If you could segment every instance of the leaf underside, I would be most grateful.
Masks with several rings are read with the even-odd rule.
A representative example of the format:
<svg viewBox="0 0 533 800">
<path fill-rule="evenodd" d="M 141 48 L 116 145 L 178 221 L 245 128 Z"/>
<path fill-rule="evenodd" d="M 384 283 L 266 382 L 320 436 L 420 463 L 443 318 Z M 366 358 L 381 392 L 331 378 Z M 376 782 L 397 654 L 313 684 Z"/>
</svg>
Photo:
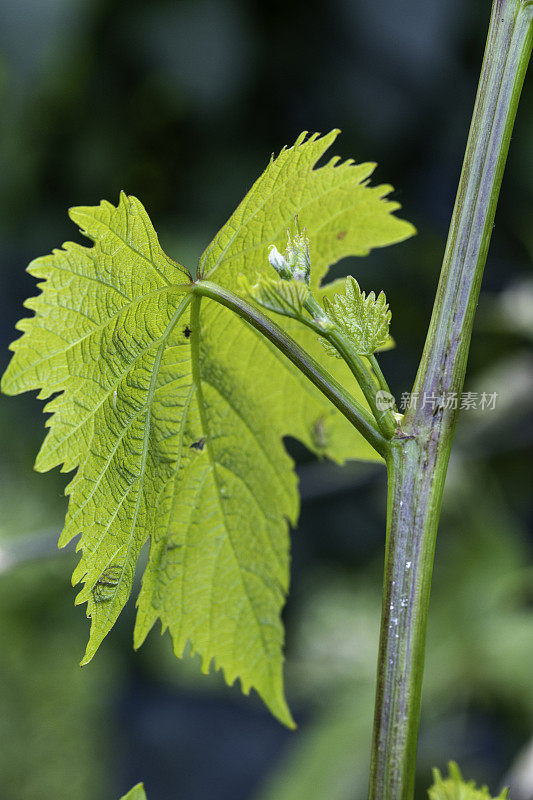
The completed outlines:
<svg viewBox="0 0 533 800">
<path fill-rule="evenodd" d="M 157 619 L 170 631 L 178 657 L 189 640 L 207 672 L 213 659 L 231 685 L 238 677 L 246 694 L 253 686 L 280 721 L 293 725 L 284 697 L 282 677 L 283 630 L 280 615 L 289 582 L 288 523 L 295 525 L 299 510 L 296 474 L 281 437 L 293 436 L 317 453 L 341 462 L 347 458 L 378 459 L 376 452 L 278 350 L 228 309 L 184 291 L 189 272 L 164 254 L 148 216 L 138 199 L 121 194 L 117 208 L 105 201 L 98 206 L 71 209 L 70 216 L 94 245 L 87 247 L 72 243 L 32 262 L 27 270 L 39 280 L 40 295 L 25 302 L 35 315 L 17 324 L 23 334 L 12 346 L 14 354 L 1 386 L 9 394 L 38 389 L 40 398 L 47 399 L 48 432 L 35 464 L 41 472 L 59 465 L 63 471 L 77 470 L 67 489 L 69 505 L 60 547 L 79 535 L 80 558 L 72 583 L 84 583 L 75 602 L 86 604 L 92 627 L 83 663 L 90 661 L 129 597 L 139 552 L 149 538 L 150 553 L 139 596 L 134 641 L 138 648 Z M 272 161 L 200 259 L 199 274 L 236 290 L 240 273 L 253 282 L 261 272 L 270 275 L 268 244 L 282 246 L 286 230 L 297 212 L 310 240 L 314 286 L 318 286 L 329 266 L 345 255 L 359 254 L 412 236 L 413 226 L 390 213 L 399 207 L 385 199 L 392 187 L 367 185 L 374 165 L 330 162 L 317 170 L 313 167 L 338 134 L 334 131 L 325 136 L 301 137 Z M 325 357 L 316 335 L 288 319 L 284 327 L 320 361 Z M 343 362 L 329 362 L 328 369 L 362 401 Z M 333 295 L 338 283 L 316 293 Z"/>
</svg>

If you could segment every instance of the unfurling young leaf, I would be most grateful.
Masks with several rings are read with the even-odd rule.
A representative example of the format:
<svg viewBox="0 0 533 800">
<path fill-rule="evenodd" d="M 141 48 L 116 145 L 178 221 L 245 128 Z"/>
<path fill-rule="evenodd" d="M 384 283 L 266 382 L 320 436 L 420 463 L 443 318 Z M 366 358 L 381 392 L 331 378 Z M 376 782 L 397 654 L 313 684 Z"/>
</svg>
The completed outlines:
<svg viewBox="0 0 533 800">
<path fill-rule="evenodd" d="M 493 798 L 486 786 L 477 789 L 474 781 L 465 782 L 462 777 L 461 771 L 455 762 L 450 762 L 448 766 L 449 770 L 449 776 L 444 779 L 438 769 L 433 769 L 433 776 L 434 782 L 432 787 L 428 791 L 429 800 L 507 800 L 508 796 L 508 790 L 504 788 L 497 798 Z"/>
<path fill-rule="evenodd" d="M 251 284 L 246 277 L 241 275 L 238 286 L 242 294 L 252 300 L 265 309 L 286 316 L 298 319 L 305 314 L 304 305 L 309 296 L 309 289 L 306 283 L 298 280 L 275 279 L 268 276 L 260 276 L 256 284 Z"/>
<path fill-rule="evenodd" d="M 189 272 L 164 254 L 141 202 L 122 193 L 117 208 L 104 201 L 100 206 L 72 209 L 71 216 L 95 246 L 71 244 L 31 263 L 28 271 L 40 280 L 41 294 L 25 303 L 35 315 L 18 323 L 23 334 L 12 346 L 14 355 L 1 385 L 10 394 L 39 389 L 39 398 L 51 398 L 46 406 L 48 432 L 35 465 L 42 472 L 60 464 L 63 471 L 77 470 L 67 488 L 69 507 L 60 546 L 77 537 L 81 556 L 72 581 L 84 583 L 76 602 L 86 603 L 92 629 L 83 663 L 89 662 L 129 598 L 140 549 L 150 538 L 150 552 L 138 601 L 134 641 L 138 648 L 158 618 L 171 634 L 176 654 L 181 656 L 188 640 L 208 672 L 212 661 L 231 684 L 239 677 L 244 693 L 254 687 L 274 714 L 287 725 L 293 724 L 282 690 L 283 632 L 280 615 L 289 583 L 288 523 L 296 524 L 299 507 L 296 474 L 281 439 L 292 435 L 313 450 L 340 462 L 347 458 L 380 459 L 370 445 L 301 373 L 269 342 L 226 308 L 192 292 Z M 317 170 L 313 167 L 336 137 L 335 131 L 323 137 L 303 135 L 271 163 L 201 257 L 197 275 L 234 290 L 240 273 L 253 282 L 272 272 L 266 257 L 269 245 L 280 245 L 297 212 L 305 226 L 312 254 L 314 290 L 319 298 L 327 291 L 317 288 L 329 265 L 346 255 L 364 255 L 372 248 L 400 241 L 413 234 L 412 226 L 390 213 L 399 207 L 385 199 L 392 187 L 367 185 L 374 165 L 333 160 Z M 309 353 L 320 356 L 321 347 L 313 333 L 289 318 L 281 322 Z M 333 375 L 353 388 L 351 376 L 343 362 L 334 362 Z"/>
<path fill-rule="evenodd" d="M 358 354 L 368 356 L 387 346 L 389 339 L 389 330 L 391 315 L 384 292 L 380 292 L 377 299 L 373 291 L 367 296 L 361 290 L 356 280 L 348 275 L 345 286 L 345 293 L 335 295 L 334 300 L 324 298 L 324 306 L 329 317 L 336 325 L 339 331 L 345 334 L 352 343 Z M 337 351 L 327 342 L 323 343 L 332 355 L 338 356 Z"/>
</svg>

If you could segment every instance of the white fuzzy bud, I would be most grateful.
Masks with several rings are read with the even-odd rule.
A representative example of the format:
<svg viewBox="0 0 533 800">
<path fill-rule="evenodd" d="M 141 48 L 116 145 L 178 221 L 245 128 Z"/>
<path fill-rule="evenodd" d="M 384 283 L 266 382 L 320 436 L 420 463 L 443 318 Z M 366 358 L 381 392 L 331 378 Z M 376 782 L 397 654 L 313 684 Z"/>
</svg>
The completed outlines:
<svg viewBox="0 0 533 800">
<path fill-rule="evenodd" d="M 295 280 L 302 281 L 309 284 L 310 269 L 309 246 L 309 240 L 305 232 L 297 232 L 293 237 L 288 230 L 288 243 L 286 253 L 286 258 Z"/>
<path fill-rule="evenodd" d="M 282 278 L 289 279 L 292 277 L 292 272 L 285 258 L 277 249 L 275 245 L 271 245 L 268 258 L 270 264 Z"/>
</svg>

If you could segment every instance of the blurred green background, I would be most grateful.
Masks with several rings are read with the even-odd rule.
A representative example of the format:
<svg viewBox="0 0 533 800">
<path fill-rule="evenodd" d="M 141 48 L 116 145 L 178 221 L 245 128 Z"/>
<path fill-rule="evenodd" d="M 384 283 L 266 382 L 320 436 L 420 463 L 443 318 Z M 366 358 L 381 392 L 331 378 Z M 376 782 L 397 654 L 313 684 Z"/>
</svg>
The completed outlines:
<svg viewBox="0 0 533 800">
<path fill-rule="evenodd" d="M 117 199 L 120 188 L 141 197 L 169 254 L 191 266 L 275 152 L 305 130 L 343 129 L 335 149 L 344 157 L 379 162 L 375 179 L 392 183 L 403 213 L 420 232 L 406 244 L 338 264 L 331 274 L 354 273 L 364 289 L 384 289 L 391 303 L 397 348 L 380 359 L 397 398 L 411 386 L 427 326 L 472 107 L 488 21 L 490 2 L 451 3 L 446 0 L 332 0 L 328 3 L 230 0 L 151 0 L 0 0 L 0 329 L 2 369 L 24 298 L 35 293 L 34 282 L 23 272 L 28 261 L 78 234 L 65 215 L 68 206 Z M 138 654 L 132 653 L 132 602 L 90 666 L 79 669 L 88 626 L 69 581 L 76 555 L 54 549 L 65 508 L 65 475 L 33 473 L 32 463 L 43 435 L 42 405 L 30 396 L 0 399 L 0 795 L 3 800 L 112 800 L 143 778 L 151 800 L 361 800 L 366 792 L 384 542 L 385 475 L 380 466 L 352 464 L 342 469 L 314 460 L 292 441 L 287 444 L 298 462 L 303 501 L 301 523 L 293 535 L 292 591 L 286 610 L 288 696 L 300 728 L 293 734 L 282 729 L 254 698 L 243 698 L 216 676 L 202 677 L 194 660 L 175 661 L 167 638 L 153 634 Z M 511 780 L 514 800 L 533 799 L 533 572 L 532 565 L 533 325 L 533 96 L 530 77 L 523 94 L 500 201 L 471 353 L 466 389 L 499 393 L 495 411 L 462 413 L 446 491 L 432 597 L 420 745 L 418 791 L 422 799 L 433 767 L 456 758 L 466 775 L 489 783 L 493 790 Z"/>
</svg>

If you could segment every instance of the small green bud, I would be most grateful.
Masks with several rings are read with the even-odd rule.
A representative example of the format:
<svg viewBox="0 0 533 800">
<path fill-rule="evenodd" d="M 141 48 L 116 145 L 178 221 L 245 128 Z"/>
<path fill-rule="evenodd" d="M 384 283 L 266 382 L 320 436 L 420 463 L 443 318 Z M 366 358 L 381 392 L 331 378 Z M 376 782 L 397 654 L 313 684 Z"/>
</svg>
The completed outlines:
<svg viewBox="0 0 533 800">
<path fill-rule="evenodd" d="M 289 280 L 293 277 L 292 271 L 284 256 L 278 251 L 275 245 L 271 245 L 268 257 L 269 263 L 276 271 L 282 279 Z"/>
<path fill-rule="evenodd" d="M 292 276 L 296 280 L 304 282 L 308 285 L 310 276 L 309 240 L 304 230 L 303 232 L 298 231 L 293 237 L 288 230 L 288 242 L 286 252 L 286 260 L 292 272 Z"/>
<path fill-rule="evenodd" d="M 289 228 L 287 231 L 287 245 L 284 256 L 279 252 L 275 245 L 270 245 L 268 259 L 270 264 L 276 271 L 283 280 L 295 280 L 309 285 L 310 271 L 309 240 L 304 230 L 300 232 L 296 219 L 296 232 L 293 236 Z"/>
</svg>

